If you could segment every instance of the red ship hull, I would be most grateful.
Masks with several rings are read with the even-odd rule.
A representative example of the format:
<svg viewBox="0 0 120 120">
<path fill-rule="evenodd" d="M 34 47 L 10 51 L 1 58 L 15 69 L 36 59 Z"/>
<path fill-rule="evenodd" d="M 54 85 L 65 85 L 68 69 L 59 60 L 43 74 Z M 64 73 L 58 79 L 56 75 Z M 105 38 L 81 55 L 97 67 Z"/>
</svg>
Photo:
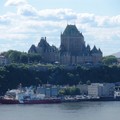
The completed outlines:
<svg viewBox="0 0 120 120">
<path fill-rule="evenodd" d="M 57 99 L 50 99 L 36 100 L 22 100 L 24 101 L 20 103 L 18 100 L 5 99 L 1 99 L 0 102 L 2 104 L 56 104 L 54 103 L 58 104 L 56 103 L 61 103 L 61 100 Z"/>
<path fill-rule="evenodd" d="M 54 99 L 50 100 L 52 99 L 44 99 L 42 100 L 25 100 L 24 99 L 23 104 L 50 104 L 61 103 L 61 100 L 57 99 L 52 100 Z"/>
<path fill-rule="evenodd" d="M 19 104 L 19 101 L 17 100 L 5 99 L 1 99 L 0 102 L 2 104 Z"/>
</svg>

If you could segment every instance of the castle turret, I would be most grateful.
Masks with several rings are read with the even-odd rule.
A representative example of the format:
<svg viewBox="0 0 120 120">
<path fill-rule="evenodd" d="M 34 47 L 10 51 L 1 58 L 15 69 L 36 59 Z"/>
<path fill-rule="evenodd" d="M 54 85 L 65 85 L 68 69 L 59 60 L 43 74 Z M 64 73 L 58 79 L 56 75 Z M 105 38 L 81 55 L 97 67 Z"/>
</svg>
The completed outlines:
<svg viewBox="0 0 120 120">
<path fill-rule="evenodd" d="M 102 53 L 100 49 L 98 50 L 96 47 L 95 45 L 91 51 L 91 53 L 93 57 L 93 63 L 99 63 L 102 59 Z"/>
<path fill-rule="evenodd" d="M 102 53 L 102 52 L 100 48 L 98 49 L 100 50 L 98 50 L 101 55 Z"/>
<path fill-rule="evenodd" d="M 41 42 L 39 42 L 37 47 L 39 48 L 43 48 L 45 50 L 50 48 L 50 45 L 47 43 L 46 38 L 47 37 L 44 38 L 43 36 L 40 41 Z"/>
<path fill-rule="evenodd" d="M 34 45 L 32 45 L 28 51 L 28 53 L 37 53 L 36 46 Z"/>
<path fill-rule="evenodd" d="M 88 52 L 89 50 L 90 52 L 90 45 L 88 44 L 86 48 Z"/>
<path fill-rule="evenodd" d="M 91 51 L 92 54 L 94 54 L 98 53 L 98 51 L 96 47 L 95 45 Z"/>
</svg>

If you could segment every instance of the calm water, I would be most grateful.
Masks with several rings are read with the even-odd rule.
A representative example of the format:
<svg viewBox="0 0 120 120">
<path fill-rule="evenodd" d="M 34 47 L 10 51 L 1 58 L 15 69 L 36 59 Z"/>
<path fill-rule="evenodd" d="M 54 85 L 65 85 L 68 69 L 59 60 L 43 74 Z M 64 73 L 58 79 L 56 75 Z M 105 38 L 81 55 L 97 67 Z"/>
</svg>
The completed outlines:
<svg viewBox="0 0 120 120">
<path fill-rule="evenodd" d="M 43 105 L 0 105 L 0 120 L 119 120 L 120 118 L 120 102 L 81 102 L 79 103 L 71 103 L 53 104 L 49 105 L 49 104 L 45 105 L 41 104 Z"/>
</svg>

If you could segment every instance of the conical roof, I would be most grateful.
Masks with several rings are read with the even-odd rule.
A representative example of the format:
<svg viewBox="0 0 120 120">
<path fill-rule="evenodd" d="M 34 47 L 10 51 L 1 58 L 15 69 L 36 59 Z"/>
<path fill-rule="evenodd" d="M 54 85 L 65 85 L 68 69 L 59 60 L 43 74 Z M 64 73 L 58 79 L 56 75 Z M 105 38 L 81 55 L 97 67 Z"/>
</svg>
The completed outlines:
<svg viewBox="0 0 120 120">
<path fill-rule="evenodd" d="M 90 45 L 88 44 L 86 48 L 88 49 L 86 50 L 90 50 Z"/>
<path fill-rule="evenodd" d="M 50 46 L 47 42 L 45 38 L 42 37 L 39 43 L 38 42 L 38 47 L 49 48 Z"/>
<path fill-rule="evenodd" d="M 102 52 L 100 48 L 99 47 L 99 51 L 98 49 L 99 53 L 103 54 L 102 53 Z"/>
<path fill-rule="evenodd" d="M 28 53 L 32 53 L 30 52 L 36 53 L 37 51 L 35 45 L 32 45 L 28 51 Z"/>
<path fill-rule="evenodd" d="M 91 49 L 92 53 L 98 53 L 98 51 L 95 45 L 92 50 Z"/>
</svg>

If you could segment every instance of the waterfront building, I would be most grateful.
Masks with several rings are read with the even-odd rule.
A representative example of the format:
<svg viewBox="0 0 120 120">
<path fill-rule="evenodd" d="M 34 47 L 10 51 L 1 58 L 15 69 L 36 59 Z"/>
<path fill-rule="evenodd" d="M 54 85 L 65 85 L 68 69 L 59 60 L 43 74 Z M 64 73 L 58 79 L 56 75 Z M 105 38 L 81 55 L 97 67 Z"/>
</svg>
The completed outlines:
<svg viewBox="0 0 120 120">
<path fill-rule="evenodd" d="M 90 85 L 88 85 L 88 95 L 90 96 L 97 97 L 102 95 L 102 84 L 98 83 L 93 83 Z"/>
<path fill-rule="evenodd" d="M 115 89 L 115 84 L 113 83 L 103 83 L 102 90 L 102 95 L 100 96 L 105 97 L 113 97 L 114 95 L 114 89 L 115 91 L 114 87 Z"/>
<path fill-rule="evenodd" d="M 83 34 L 80 32 L 79 31 L 75 25 L 67 25 L 63 33 L 61 33 L 60 40 L 61 38 L 61 43 L 59 49 L 56 47 L 52 45 L 52 46 L 47 42 L 46 37 L 44 38 L 43 36 L 37 46 L 33 45 L 30 48 L 28 52 L 29 53 L 37 53 L 41 55 L 42 56 L 42 60 L 47 63 L 57 63 L 55 62 L 66 65 L 85 64 L 97 64 L 101 63 L 102 57 L 102 52 L 101 50 L 96 48 L 96 46 L 95 46 L 91 49 L 90 45 L 86 45 L 85 42 Z"/>
<path fill-rule="evenodd" d="M 44 94 L 48 97 L 53 97 L 58 95 L 59 93 L 60 87 L 59 86 L 55 86 L 49 85 L 50 86 L 46 85 L 41 86 L 37 87 L 37 93 Z"/>
<path fill-rule="evenodd" d="M 115 84 L 113 83 L 93 83 L 90 85 L 88 85 L 88 95 L 92 96 L 96 96 L 95 97 L 97 96 L 102 97 L 113 97 L 114 96 L 114 92 Z"/>
</svg>

